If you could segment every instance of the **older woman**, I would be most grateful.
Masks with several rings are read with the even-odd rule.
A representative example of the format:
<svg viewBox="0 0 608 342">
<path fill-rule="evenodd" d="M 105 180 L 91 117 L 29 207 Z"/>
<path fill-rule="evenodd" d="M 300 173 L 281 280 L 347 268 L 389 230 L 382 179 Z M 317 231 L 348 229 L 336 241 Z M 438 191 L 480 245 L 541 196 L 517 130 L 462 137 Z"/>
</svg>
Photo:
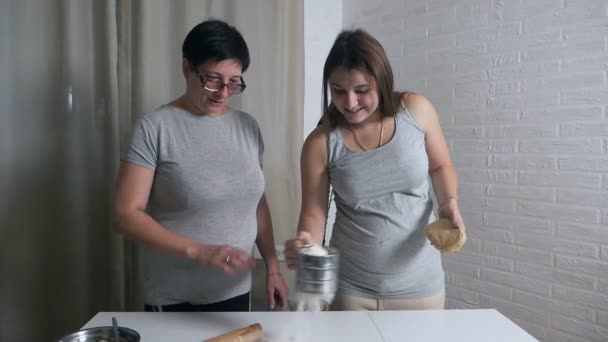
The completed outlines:
<svg viewBox="0 0 608 342">
<path fill-rule="evenodd" d="M 144 294 L 147 311 L 248 311 L 251 285 L 251 270 L 255 265 L 252 254 L 255 241 L 266 264 L 268 290 L 270 306 L 287 306 L 287 288 L 279 271 L 268 204 L 264 195 L 265 180 L 262 171 L 263 140 L 256 120 L 249 114 L 228 107 L 232 96 L 242 93 L 246 87 L 243 76 L 250 62 L 247 44 L 237 29 L 220 20 L 208 20 L 197 25 L 186 36 L 182 49 L 182 70 L 186 83 L 186 91 L 182 96 L 144 115 L 133 128 L 131 142 L 122 158 L 115 196 L 114 207 L 118 231 L 142 244 L 141 259 L 144 278 Z"/>
</svg>

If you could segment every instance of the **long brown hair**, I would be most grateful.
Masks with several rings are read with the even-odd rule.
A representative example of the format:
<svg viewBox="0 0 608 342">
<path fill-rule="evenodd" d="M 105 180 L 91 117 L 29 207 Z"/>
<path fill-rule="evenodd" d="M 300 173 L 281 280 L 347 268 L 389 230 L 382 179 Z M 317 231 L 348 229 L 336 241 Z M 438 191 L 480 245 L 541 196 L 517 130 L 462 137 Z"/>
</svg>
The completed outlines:
<svg viewBox="0 0 608 342">
<path fill-rule="evenodd" d="M 365 31 L 360 29 L 342 31 L 337 37 L 325 62 L 323 74 L 322 101 L 322 107 L 323 115 L 319 124 L 329 124 L 332 128 L 337 126 L 343 120 L 342 116 L 329 99 L 328 83 L 330 75 L 337 69 L 342 68 L 349 70 L 357 69 L 365 72 L 373 79 L 379 93 L 379 111 L 382 116 L 395 116 L 400 110 L 402 106 L 402 93 L 395 92 L 393 72 L 383 47 L 375 38 Z"/>
</svg>

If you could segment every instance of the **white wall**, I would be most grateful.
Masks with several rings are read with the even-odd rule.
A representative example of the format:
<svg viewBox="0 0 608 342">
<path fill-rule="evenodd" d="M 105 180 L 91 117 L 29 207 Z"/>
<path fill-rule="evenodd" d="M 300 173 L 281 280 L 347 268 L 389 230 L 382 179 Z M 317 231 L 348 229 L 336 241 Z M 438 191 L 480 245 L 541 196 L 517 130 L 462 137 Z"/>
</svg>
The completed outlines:
<svg viewBox="0 0 608 342">
<path fill-rule="evenodd" d="M 344 3 L 344 27 L 364 27 L 384 44 L 395 70 L 398 87 L 424 93 L 436 104 L 460 177 L 460 201 L 470 237 L 464 252 L 446 257 L 448 308 L 496 308 L 539 339 L 545 341 L 608 341 L 608 120 L 606 109 L 608 102 L 607 0 L 536 0 L 532 1 L 454 0 L 429 1 L 411 0 L 384 1 L 352 0 Z"/>
</svg>

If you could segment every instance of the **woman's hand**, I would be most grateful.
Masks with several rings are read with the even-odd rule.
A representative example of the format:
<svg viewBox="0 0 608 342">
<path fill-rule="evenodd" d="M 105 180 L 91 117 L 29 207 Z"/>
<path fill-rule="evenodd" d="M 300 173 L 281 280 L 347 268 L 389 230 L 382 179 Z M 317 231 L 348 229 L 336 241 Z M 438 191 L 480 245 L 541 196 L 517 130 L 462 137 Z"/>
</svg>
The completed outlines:
<svg viewBox="0 0 608 342">
<path fill-rule="evenodd" d="M 189 247 L 187 250 L 187 254 L 190 259 L 202 265 L 215 268 L 230 276 L 234 276 L 235 274 L 252 270 L 256 266 L 254 259 L 247 253 L 235 247 L 228 245 L 208 245 L 200 244 L 195 247 Z"/>
<path fill-rule="evenodd" d="M 282 273 L 268 273 L 266 281 L 267 287 L 267 291 L 269 302 L 270 309 L 274 310 L 277 305 L 283 310 L 288 309 L 288 289 L 286 283 L 281 274 Z"/>
<path fill-rule="evenodd" d="M 464 230 L 465 228 L 464 222 L 461 214 L 459 208 L 458 203 L 456 198 L 450 197 L 441 204 L 438 209 L 438 214 L 439 218 L 445 218 L 450 220 L 453 226 Z"/>
<path fill-rule="evenodd" d="M 295 269 L 296 265 L 297 250 L 303 246 L 313 243 L 312 237 L 310 233 L 305 231 L 300 231 L 297 236 L 297 238 L 288 240 L 285 243 L 284 255 L 289 269 Z"/>
</svg>

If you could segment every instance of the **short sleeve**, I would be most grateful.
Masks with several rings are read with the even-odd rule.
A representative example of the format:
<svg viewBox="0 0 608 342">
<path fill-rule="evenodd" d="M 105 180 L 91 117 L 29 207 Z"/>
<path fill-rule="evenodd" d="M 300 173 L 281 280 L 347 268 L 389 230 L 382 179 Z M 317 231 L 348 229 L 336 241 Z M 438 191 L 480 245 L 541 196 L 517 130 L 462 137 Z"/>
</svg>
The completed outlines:
<svg viewBox="0 0 608 342">
<path fill-rule="evenodd" d="M 132 129 L 130 142 L 122 155 L 121 160 L 133 163 L 146 168 L 154 170 L 156 169 L 158 160 L 158 144 L 157 131 L 149 120 L 144 117 L 138 121 L 138 122 Z"/>
</svg>

